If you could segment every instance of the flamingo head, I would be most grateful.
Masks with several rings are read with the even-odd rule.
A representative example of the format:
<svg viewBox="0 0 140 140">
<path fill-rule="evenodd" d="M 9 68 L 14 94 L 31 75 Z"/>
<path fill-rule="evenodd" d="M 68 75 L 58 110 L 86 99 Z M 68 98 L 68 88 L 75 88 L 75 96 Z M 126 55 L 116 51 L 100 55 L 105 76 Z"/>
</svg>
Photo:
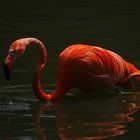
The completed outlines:
<svg viewBox="0 0 140 140">
<path fill-rule="evenodd" d="M 25 50 L 25 45 L 20 41 L 18 40 L 14 42 L 10 47 L 9 52 L 6 58 L 5 58 L 3 67 L 5 75 L 7 80 L 10 80 L 10 76 L 12 69 L 13 64 L 17 57 L 18 57 L 23 54 Z"/>
</svg>

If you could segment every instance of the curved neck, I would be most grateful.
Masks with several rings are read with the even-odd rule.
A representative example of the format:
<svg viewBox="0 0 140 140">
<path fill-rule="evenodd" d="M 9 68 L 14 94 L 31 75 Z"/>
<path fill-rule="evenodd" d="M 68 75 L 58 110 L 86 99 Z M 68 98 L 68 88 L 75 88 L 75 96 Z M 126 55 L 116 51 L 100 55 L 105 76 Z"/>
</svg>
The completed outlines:
<svg viewBox="0 0 140 140">
<path fill-rule="evenodd" d="M 44 70 L 46 63 L 47 58 L 47 54 L 46 49 L 43 43 L 37 39 L 35 38 L 25 38 L 24 41 L 22 39 L 20 40 L 24 42 L 23 46 L 24 45 L 26 47 L 30 45 L 36 45 L 38 47 L 40 54 L 40 58 L 38 63 L 35 68 L 34 76 L 33 77 L 33 81 L 32 83 L 33 89 L 37 98 L 41 100 L 45 100 L 47 101 L 51 100 L 51 95 L 48 94 L 44 92 L 42 88 L 40 83 L 40 79 L 41 75 Z"/>
<path fill-rule="evenodd" d="M 38 47 L 40 54 L 40 58 L 38 64 L 36 65 L 32 83 L 33 89 L 37 98 L 41 100 L 48 101 L 56 100 L 58 98 L 66 93 L 66 90 L 67 92 L 69 88 L 68 88 L 65 83 L 64 85 L 65 82 L 60 81 L 61 80 L 63 80 L 59 78 L 59 79 L 59 82 L 57 78 L 57 82 L 56 89 L 53 93 L 49 94 L 43 91 L 43 90 L 40 83 L 40 79 L 41 75 L 44 70 L 46 63 L 47 58 L 47 54 L 46 49 L 43 43 L 37 39 L 35 38 L 24 38 L 22 39 L 18 39 L 19 43 L 21 43 L 23 47 L 26 47 L 30 45 L 36 45 Z"/>
</svg>

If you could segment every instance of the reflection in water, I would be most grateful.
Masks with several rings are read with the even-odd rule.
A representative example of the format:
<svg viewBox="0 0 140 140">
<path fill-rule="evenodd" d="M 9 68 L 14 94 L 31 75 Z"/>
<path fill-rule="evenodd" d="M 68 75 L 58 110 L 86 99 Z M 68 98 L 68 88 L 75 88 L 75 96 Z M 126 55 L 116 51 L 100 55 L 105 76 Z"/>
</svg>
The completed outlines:
<svg viewBox="0 0 140 140">
<path fill-rule="evenodd" d="M 15 92 L 15 89 L 8 89 L 10 93 L 1 93 L 0 108 L 0 140 L 15 140 L 17 139 L 24 140 L 77 140 L 104 139 L 120 135 L 125 135 L 129 129 L 125 126 L 134 121 L 133 114 L 140 109 L 140 93 L 130 93 L 122 95 L 116 96 L 111 96 L 93 97 L 93 99 L 84 99 L 80 97 L 79 98 L 67 97 L 63 101 L 51 104 L 52 103 L 44 103 L 38 102 L 32 92 Z"/>
<path fill-rule="evenodd" d="M 34 115 L 34 121 L 35 127 L 37 131 L 37 135 L 39 140 L 59 140 L 59 138 L 57 130 L 55 111 L 54 112 L 53 105 L 51 103 L 47 103 L 45 104 L 39 104 L 39 105 L 36 109 Z M 41 122 L 41 119 L 44 119 L 44 117 L 48 119 L 45 121 L 43 121 L 45 122 L 41 124 L 42 120 Z"/>
<path fill-rule="evenodd" d="M 97 98 L 92 100 L 67 103 L 55 103 L 53 106 L 47 103 L 48 104 L 41 104 L 36 111 L 35 115 L 34 116 L 35 120 L 35 124 L 37 131 L 39 134 L 40 140 L 49 140 L 49 138 L 47 138 L 47 131 L 45 131 L 45 128 L 48 129 L 47 123 L 43 128 L 40 124 L 40 115 L 44 113 L 44 115 L 46 110 L 54 110 L 55 108 L 56 114 L 56 127 L 57 127 L 56 131 L 58 134 L 60 139 L 63 140 L 78 140 L 103 139 L 119 135 L 125 134 L 126 131 L 127 133 L 126 123 L 134 121 L 134 118 L 130 115 L 135 113 L 135 112 L 139 110 L 140 104 L 140 94 L 126 94 L 128 95 L 124 95 L 117 97 L 111 97 Z"/>
</svg>

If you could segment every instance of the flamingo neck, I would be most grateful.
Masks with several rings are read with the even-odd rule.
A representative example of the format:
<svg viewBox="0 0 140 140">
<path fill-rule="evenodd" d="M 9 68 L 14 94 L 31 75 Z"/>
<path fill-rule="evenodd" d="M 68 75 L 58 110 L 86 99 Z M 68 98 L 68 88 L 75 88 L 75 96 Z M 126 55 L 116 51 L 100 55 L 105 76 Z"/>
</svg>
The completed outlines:
<svg viewBox="0 0 140 140">
<path fill-rule="evenodd" d="M 34 92 L 37 98 L 41 100 L 50 101 L 51 99 L 51 95 L 47 94 L 49 93 L 44 92 L 42 88 L 40 83 L 40 79 L 41 75 L 44 70 L 46 64 L 47 54 L 46 49 L 43 43 L 37 39 L 35 38 L 26 38 L 25 41 L 24 47 L 25 45 L 25 47 L 29 45 L 36 45 L 38 47 L 40 54 L 40 58 L 38 63 L 35 68 L 33 79 L 32 85 L 33 87 Z"/>
</svg>

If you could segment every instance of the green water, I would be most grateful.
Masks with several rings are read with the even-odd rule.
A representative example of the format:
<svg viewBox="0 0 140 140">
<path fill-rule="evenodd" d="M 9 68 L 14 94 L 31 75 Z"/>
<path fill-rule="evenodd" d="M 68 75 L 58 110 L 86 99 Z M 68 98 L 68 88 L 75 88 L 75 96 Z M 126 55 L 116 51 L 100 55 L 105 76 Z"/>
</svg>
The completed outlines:
<svg viewBox="0 0 140 140">
<path fill-rule="evenodd" d="M 139 109 L 140 101 L 139 92 L 133 93 L 126 95 L 109 95 L 101 97 L 93 97 L 93 99 L 84 99 L 80 97 L 71 96 L 71 94 L 62 101 L 58 103 L 43 103 L 37 100 L 34 95 L 31 86 L 33 71 L 39 57 L 37 49 L 33 46 L 29 47 L 25 54 L 15 62 L 11 81 L 6 81 L 2 69 L 2 64 L 11 43 L 16 39 L 23 37 L 35 37 L 44 42 L 48 52 L 48 61 L 46 69 L 42 77 L 42 83 L 45 90 L 53 90 L 55 86 L 55 77 L 57 60 L 60 53 L 63 49 L 70 45 L 80 43 L 101 46 L 107 49 L 114 51 L 122 56 L 127 60 L 140 68 L 139 59 L 140 61 L 139 49 L 140 43 L 139 39 L 140 29 L 140 18 L 139 1 L 135 0 L 131 1 L 92 0 L 83 0 L 69 1 L 63 0 L 59 1 L 55 0 L 24 0 L 20 1 L 16 0 L 10 1 L 6 0 L 0 3 L 0 64 L 1 62 L 0 71 L 0 140 L 87 140 L 91 139 L 131 140 L 139 138 L 139 129 L 140 125 L 139 116 L 140 116 Z"/>
</svg>

